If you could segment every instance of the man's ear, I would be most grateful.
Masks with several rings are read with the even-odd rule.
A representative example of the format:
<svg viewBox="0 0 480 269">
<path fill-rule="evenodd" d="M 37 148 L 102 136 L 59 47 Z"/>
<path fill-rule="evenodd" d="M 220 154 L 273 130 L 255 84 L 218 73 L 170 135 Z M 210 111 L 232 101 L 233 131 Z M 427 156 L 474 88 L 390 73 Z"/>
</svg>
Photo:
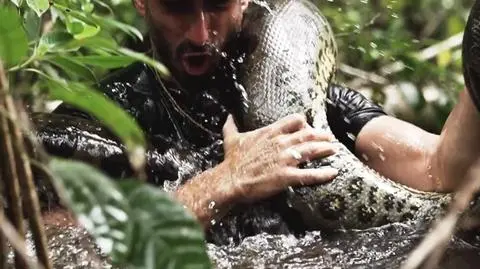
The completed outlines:
<svg viewBox="0 0 480 269">
<path fill-rule="evenodd" d="M 133 0 L 133 3 L 138 12 L 141 16 L 145 16 L 146 8 L 145 9 L 146 1 L 148 0 Z M 241 0 L 243 1 L 245 0 Z"/>
<path fill-rule="evenodd" d="M 251 0 L 240 0 L 241 10 L 243 12 L 246 10 L 250 1 Z M 138 0 L 134 0 L 136 1 Z"/>
</svg>

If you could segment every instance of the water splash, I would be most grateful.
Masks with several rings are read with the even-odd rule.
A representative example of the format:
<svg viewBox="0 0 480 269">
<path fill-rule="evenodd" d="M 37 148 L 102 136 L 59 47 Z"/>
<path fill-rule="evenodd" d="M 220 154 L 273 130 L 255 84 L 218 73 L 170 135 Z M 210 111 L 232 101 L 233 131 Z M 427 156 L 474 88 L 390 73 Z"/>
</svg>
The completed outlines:
<svg viewBox="0 0 480 269">
<path fill-rule="evenodd" d="M 313 268 L 319 269 L 328 268 L 398 268 L 422 237 L 426 231 L 418 231 L 414 228 L 403 224 L 392 224 L 387 226 L 361 231 L 356 230 L 342 231 L 336 231 L 329 234 L 317 231 L 309 232 L 304 236 L 299 238 L 287 235 L 276 235 L 262 234 L 248 238 L 238 245 L 231 245 L 219 247 L 212 244 L 208 245 L 209 254 L 216 267 L 220 269 L 227 268 L 231 269 L 238 268 L 296 268 L 300 269 Z M 451 240 L 447 254 L 442 261 L 440 268 L 453 269 L 460 268 L 477 268 L 473 265 L 480 261 L 479 249 L 458 238 Z"/>
</svg>

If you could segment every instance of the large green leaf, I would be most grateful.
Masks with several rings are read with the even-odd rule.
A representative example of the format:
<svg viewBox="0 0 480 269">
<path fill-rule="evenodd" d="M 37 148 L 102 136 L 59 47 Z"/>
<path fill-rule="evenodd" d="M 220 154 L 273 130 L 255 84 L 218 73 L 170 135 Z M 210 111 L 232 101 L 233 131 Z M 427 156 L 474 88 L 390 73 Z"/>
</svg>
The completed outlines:
<svg viewBox="0 0 480 269">
<path fill-rule="evenodd" d="M 49 164 L 53 177 L 54 182 L 60 195 L 75 214 L 79 221 L 97 241 L 98 244 L 106 254 L 116 257 L 118 255 L 123 256 L 128 253 L 128 235 L 133 226 L 133 224 L 128 215 L 130 210 L 127 199 L 121 191 L 116 187 L 115 183 L 107 178 L 103 173 L 84 163 L 57 159 L 53 159 Z"/>
<path fill-rule="evenodd" d="M 92 17 L 96 22 L 104 27 L 104 28 L 109 29 L 117 29 L 122 31 L 131 36 L 140 39 L 138 40 L 143 40 L 143 36 L 140 31 L 136 28 L 132 26 L 107 17 L 103 17 L 93 14 Z"/>
<path fill-rule="evenodd" d="M 108 55 L 102 56 L 104 55 L 90 55 L 88 56 L 80 56 L 72 57 L 71 59 L 84 64 L 100 67 L 105 68 L 117 68 L 126 66 L 130 64 L 135 61 L 135 60 L 130 57 L 126 56 Z"/>
<path fill-rule="evenodd" d="M 82 78 L 86 79 L 89 81 L 95 82 L 96 80 L 95 76 L 91 70 L 87 67 L 81 63 L 76 61 L 73 57 L 67 57 L 58 55 L 48 59 L 49 62 L 59 67 L 73 79 Z"/>
<path fill-rule="evenodd" d="M 98 25 L 94 25 L 88 24 L 74 17 L 68 16 L 66 16 L 66 22 L 67 30 L 73 35 L 75 39 L 83 39 L 91 37 L 97 35 L 100 31 L 100 26 Z"/>
<path fill-rule="evenodd" d="M 164 192 L 145 184 L 140 184 L 131 180 L 130 182 L 121 182 L 119 185 L 129 202 L 132 211 L 130 217 L 136 224 L 136 230 L 132 238 L 131 244 L 135 246 L 130 253 L 130 262 L 137 268 L 146 268 L 149 264 L 151 268 L 206 268 L 210 266 L 210 263 L 204 247 L 204 235 L 200 226 L 196 221 L 185 209 L 182 205 L 172 202 L 171 197 Z"/>
<path fill-rule="evenodd" d="M 58 51 L 77 50 L 81 47 L 86 47 L 95 50 L 103 50 L 115 55 L 115 56 L 109 59 L 108 56 L 82 56 L 74 57 L 86 64 L 98 66 L 105 68 L 114 68 L 124 66 L 128 63 L 135 61 L 143 62 L 149 65 L 159 72 L 161 76 L 165 77 L 170 75 L 170 73 L 166 66 L 142 53 L 136 52 L 118 45 L 114 39 L 98 35 L 83 39 L 78 40 L 73 38 L 72 34 L 65 32 L 56 32 L 43 36 L 39 44 L 38 51 L 39 54 Z"/>
<path fill-rule="evenodd" d="M 92 19 L 90 15 L 84 12 L 73 9 L 61 4 L 62 3 L 56 2 L 52 2 L 54 8 L 58 10 L 62 13 L 63 13 L 65 17 L 70 17 L 70 16 L 79 20 L 94 27 L 98 26 L 94 19 Z"/>
<path fill-rule="evenodd" d="M 39 37 L 40 31 L 40 18 L 36 15 L 34 11 L 30 9 L 29 9 L 24 12 L 23 16 L 24 20 L 24 26 L 28 36 L 29 41 L 35 40 Z"/>
<path fill-rule="evenodd" d="M 49 52 L 64 51 L 78 51 L 81 47 L 106 49 L 112 51 L 116 49 L 118 45 L 114 39 L 108 37 L 97 35 L 88 38 L 82 39 L 76 39 L 70 34 L 66 32 L 59 32 L 54 35 L 47 38 L 43 36 L 41 41 L 43 42 L 42 47 L 47 47 Z"/>
<path fill-rule="evenodd" d="M 145 55 L 146 54 L 136 52 L 126 48 L 119 48 L 117 49 L 118 53 L 125 55 L 137 60 L 145 63 L 149 65 L 155 69 L 157 71 L 158 71 L 161 76 L 166 77 L 170 76 L 170 72 L 166 66 L 159 62 Z"/>
<path fill-rule="evenodd" d="M 58 31 L 52 32 L 46 34 L 42 36 L 38 45 L 37 53 L 40 55 L 43 55 L 48 52 L 54 52 L 68 50 L 68 49 L 64 48 L 74 40 L 74 36 L 65 31 Z"/>
<path fill-rule="evenodd" d="M 143 36 L 140 31 L 136 28 L 132 26 L 108 17 L 104 17 L 93 14 L 91 14 L 73 9 L 65 6 L 58 3 L 53 3 L 54 7 L 63 12 L 67 17 L 70 16 L 75 18 L 95 28 L 99 28 L 100 26 L 106 29 L 113 30 L 118 30 L 122 31 L 127 34 L 142 40 Z"/>
<path fill-rule="evenodd" d="M 9 66 L 18 64 L 21 60 L 27 56 L 28 50 L 28 43 L 27 36 L 22 26 L 22 22 L 19 14 L 16 9 L 8 7 L 4 5 L 0 7 L 0 16 L 1 20 L 0 27 L 0 59 L 5 65 Z"/>
<path fill-rule="evenodd" d="M 70 82 L 68 83 L 51 78 L 48 78 L 46 82 L 50 98 L 57 100 L 61 100 L 90 114 L 98 119 L 114 133 L 126 146 L 130 161 L 134 167 L 139 168 L 144 162 L 144 151 L 146 143 L 143 132 L 133 118 L 124 110 L 111 100 L 99 92 L 82 83 L 76 82 Z"/>
<path fill-rule="evenodd" d="M 211 264 L 206 251 L 203 232 L 200 226 L 196 221 L 182 206 L 161 190 L 138 181 L 124 181 L 117 183 L 112 182 L 109 178 L 90 166 L 79 162 L 60 160 L 52 160 L 50 166 L 55 181 L 60 190 L 65 190 L 64 198 L 85 226 L 96 239 L 105 252 L 111 256 L 114 263 L 141 268 L 210 268 Z"/>
<path fill-rule="evenodd" d="M 49 2 L 49 0 L 28 0 L 26 1 L 29 7 L 34 10 L 39 17 L 46 11 L 47 11 L 50 5 Z"/>
</svg>

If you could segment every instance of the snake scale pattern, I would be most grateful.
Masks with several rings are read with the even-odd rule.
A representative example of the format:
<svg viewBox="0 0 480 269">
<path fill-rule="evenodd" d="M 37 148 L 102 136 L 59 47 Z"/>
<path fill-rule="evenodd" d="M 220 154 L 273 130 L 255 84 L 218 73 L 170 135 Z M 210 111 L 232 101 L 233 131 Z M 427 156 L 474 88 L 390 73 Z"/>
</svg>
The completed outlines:
<svg viewBox="0 0 480 269">
<path fill-rule="evenodd" d="M 245 116 L 244 123 L 249 130 L 268 125 L 290 113 L 304 113 L 316 129 L 332 134 L 327 122 L 326 113 L 326 90 L 334 80 L 337 50 L 333 33 L 326 19 L 315 5 L 307 0 L 274 0 L 268 2 L 268 9 L 261 5 L 256 6 L 254 11 L 262 15 L 251 16 L 252 34 L 261 38 L 256 48 L 246 61 L 245 74 L 242 81 L 248 97 L 248 110 Z M 305 222 L 313 229 L 326 228 L 350 228 L 359 229 L 378 226 L 388 223 L 399 222 L 411 222 L 419 224 L 430 221 L 444 212 L 452 198 L 451 194 L 432 193 L 418 191 L 397 183 L 380 175 L 365 165 L 343 145 L 337 142 L 339 150 L 336 155 L 309 163 L 308 167 L 318 167 L 328 165 L 339 170 L 339 175 L 331 182 L 311 187 L 303 186 L 288 192 L 289 202 L 294 209 L 300 212 Z"/>
</svg>

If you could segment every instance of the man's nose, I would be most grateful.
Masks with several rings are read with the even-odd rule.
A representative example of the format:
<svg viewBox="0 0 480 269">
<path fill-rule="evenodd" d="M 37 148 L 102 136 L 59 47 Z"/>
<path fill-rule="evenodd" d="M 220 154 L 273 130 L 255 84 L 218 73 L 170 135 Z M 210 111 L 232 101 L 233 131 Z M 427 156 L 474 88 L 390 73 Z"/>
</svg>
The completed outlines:
<svg viewBox="0 0 480 269">
<path fill-rule="evenodd" d="M 209 19 L 207 15 L 202 11 L 199 11 L 195 16 L 188 32 L 187 33 L 187 37 L 190 41 L 199 46 L 203 45 L 208 41 L 209 37 Z"/>
</svg>

